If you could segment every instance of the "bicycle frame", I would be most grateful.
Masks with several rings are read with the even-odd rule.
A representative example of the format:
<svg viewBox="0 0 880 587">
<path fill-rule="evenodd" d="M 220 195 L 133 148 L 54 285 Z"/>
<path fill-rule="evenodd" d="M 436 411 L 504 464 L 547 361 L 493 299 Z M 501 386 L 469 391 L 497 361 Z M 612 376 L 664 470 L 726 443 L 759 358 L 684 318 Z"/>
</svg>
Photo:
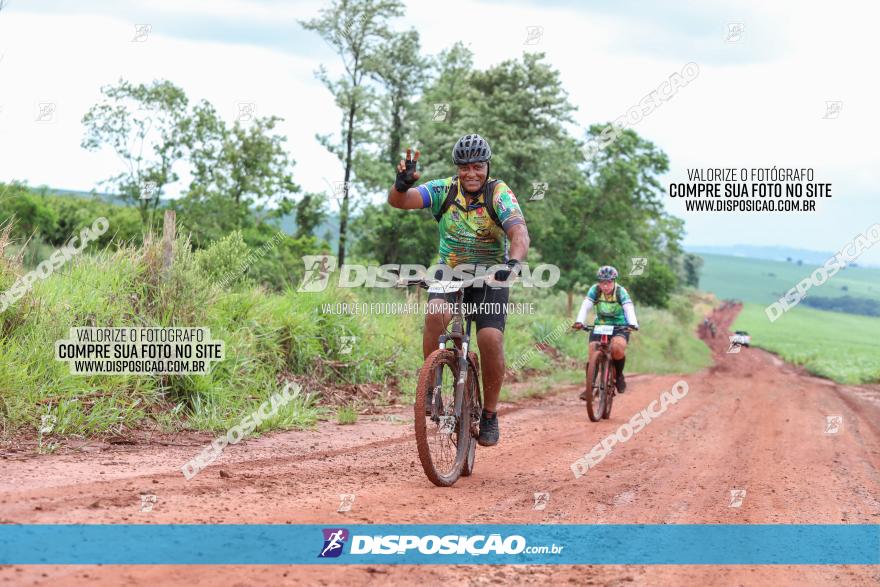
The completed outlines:
<svg viewBox="0 0 880 587">
<path fill-rule="evenodd" d="M 452 317 L 450 333 L 440 334 L 438 348 L 443 349 L 447 348 L 446 343 L 451 339 L 454 343 L 454 350 L 458 355 L 458 377 L 455 384 L 455 398 L 454 413 L 461 414 L 462 404 L 464 400 L 464 387 L 467 374 L 467 361 L 470 336 L 473 319 L 470 315 L 465 315 L 463 300 L 463 287 L 456 292 L 456 314 Z M 441 386 L 442 368 L 438 368 L 435 380 L 435 388 Z"/>
</svg>

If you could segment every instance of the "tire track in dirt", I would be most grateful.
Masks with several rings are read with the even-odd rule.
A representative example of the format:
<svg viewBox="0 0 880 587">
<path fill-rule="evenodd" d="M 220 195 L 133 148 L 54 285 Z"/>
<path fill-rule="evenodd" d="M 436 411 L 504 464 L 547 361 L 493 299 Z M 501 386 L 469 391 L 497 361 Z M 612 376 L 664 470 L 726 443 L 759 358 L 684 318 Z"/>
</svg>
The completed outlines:
<svg viewBox="0 0 880 587">
<path fill-rule="evenodd" d="M 0 520 L 18 523 L 546 523 L 880 523 L 880 386 L 843 387 L 811 376 L 756 347 L 728 354 L 727 337 L 707 339 L 715 360 L 713 367 L 691 375 L 644 375 L 631 377 L 628 393 L 616 399 L 611 420 L 589 423 L 577 386 L 562 386 L 552 396 L 501 406 L 501 444 L 491 448 L 478 448 L 475 475 L 445 489 L 432 486 L 421 470 L 411 429 L 412 411 L 404 408 L 393 415 L 403 422 L 363 421 L 352 427 L 323 422 L 316 431 L 277 433 L 227 448 L 220 460 L 187 482 L 179 468 L 201 448 L 143 446 L 101 454 L 60 454 L 3 463 L 6 474 L 0 481 Z M 234 584 L 447 584 L 530 583 L 723 585 L 732 584 L 876 584 L 880 577 L 877 567 L 841 566 L 495 566 L 357 566 L 339 567 L 132 567 L 7 567 L 0 570 L 0 583 L 29 584 L 147 585 Z M 681 378 L 688 382 L 688 394 L 578 480 L 572 474 L 570 464 Z M 712 314 L 720 332 L 726 332 L 740 308 L 730 307 Z M 843 428 L 838 434 L 825 434 L 825 417 L 843 415 Z M 151 512 L 140 512 L 140 493 L 155 493 L 157 501 Z M 356 495 L 350 512 L 338 513 L 339 494 Z M 534 492 L 550 493 L 545 510 L 534 510 Z M 746 490 L 741 505 L 731 508 L 732 489 Z"/>
</svg>

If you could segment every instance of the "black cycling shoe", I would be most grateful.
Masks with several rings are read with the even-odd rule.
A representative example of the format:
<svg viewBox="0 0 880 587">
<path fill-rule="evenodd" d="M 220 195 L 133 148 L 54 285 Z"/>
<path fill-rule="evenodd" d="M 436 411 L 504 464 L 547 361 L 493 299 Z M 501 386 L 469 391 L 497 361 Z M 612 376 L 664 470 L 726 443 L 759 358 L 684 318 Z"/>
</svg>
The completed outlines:
<svg viewBox="0 0 880 587">
<path fill-rule="evenodd" d="M 617 378 L 616 385 L 617 393 L 621 394 L 625 393 L 626 389 L 626 384 L 624 374 L 620 373 Z"/>
<path fill-rule="evenodd" d="M 487 411 L 483 410 L 480 420 L 480 431 L 478 439 L 478 444 L 481 446 L 492 446 L 498 443 L 499 437 L 499 432 L 497 412 L 492 415 L 492 417 L 487 417 Z"/>
<path fill-rule="evenodd" d="M 581 400 L 586 401 L 588 397 L 586 388 L 580 393 L 579 398 Z"/>
</svg>

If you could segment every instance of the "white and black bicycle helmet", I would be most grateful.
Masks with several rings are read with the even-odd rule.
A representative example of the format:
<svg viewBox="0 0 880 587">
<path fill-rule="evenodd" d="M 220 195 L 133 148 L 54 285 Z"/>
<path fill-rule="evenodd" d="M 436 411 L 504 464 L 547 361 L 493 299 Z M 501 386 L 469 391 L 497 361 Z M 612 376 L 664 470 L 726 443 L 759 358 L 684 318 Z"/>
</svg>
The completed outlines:
<svg viewBox="0 0 880 587">
<path fill-rule="evenodd" d="M 614 280 L 618 277 L 618 271 L 614 267 L 610 266 L 601 266 L 597 272 L 597 279 L 601 281 Z"/>
<path fill-rule="evenodd" d="M 458 165 L 481 162 L 487 162 L 491 159 L 492 151 L 487 141 L 477 134 L 470 134 L 464 136 L 459 139 L 453 149 L 453 164 Z"/>
</svg>

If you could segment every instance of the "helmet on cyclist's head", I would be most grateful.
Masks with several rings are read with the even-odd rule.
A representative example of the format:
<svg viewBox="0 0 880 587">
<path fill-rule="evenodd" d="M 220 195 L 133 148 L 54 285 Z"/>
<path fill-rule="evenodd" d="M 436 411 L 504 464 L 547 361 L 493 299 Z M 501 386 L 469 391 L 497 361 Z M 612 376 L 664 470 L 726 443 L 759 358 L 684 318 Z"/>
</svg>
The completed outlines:
<svg viewBox="0 0 880 587">
<path fill-rule="evenodd" d="M 618 271 L 614 267 L 610 266 L 602 266 L 597 272 L 597 278 L 601 281 L 607 281 L 616 279 L 618 276 Z"/>
<path fill-rule="evenodd" d="M 452 152 L 454 165 L 458 165 L 481 162 L 488 162 L 491 158 L 491 149 L 487 141 L 477 134 L 469 134 L 460 138 L 454 147 Z"/>
</svg>

